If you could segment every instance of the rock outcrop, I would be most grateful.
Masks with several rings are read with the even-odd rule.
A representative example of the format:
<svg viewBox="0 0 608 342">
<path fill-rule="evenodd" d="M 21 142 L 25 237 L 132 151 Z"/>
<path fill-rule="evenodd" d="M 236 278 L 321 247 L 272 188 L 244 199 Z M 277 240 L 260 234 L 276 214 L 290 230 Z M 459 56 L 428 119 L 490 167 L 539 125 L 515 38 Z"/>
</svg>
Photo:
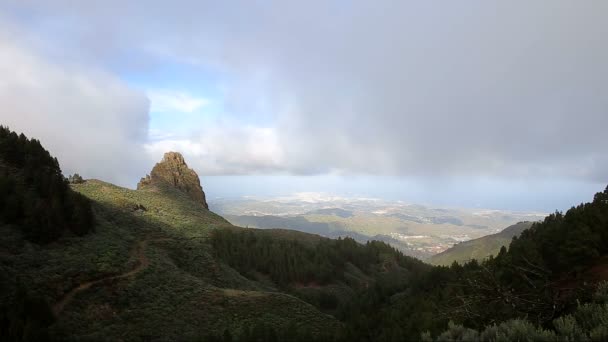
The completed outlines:
<svg viewBox="0 0 608 342">
<path fill-rule="evenodd" d="M 205 194 L 201 186 L 199 178 L 195 171 L 188 167 L 182 155 L 177 152 L 169 152 L 164 154 L 162 161 L 156 164 L 149 175 L 141 179 L 137 186 L 138 190 L 149 186 L 160 185 L 168 185 L 176 188 L 185 193 L 195 201 L 199 203 L 208 210 Z"/>
</svg>

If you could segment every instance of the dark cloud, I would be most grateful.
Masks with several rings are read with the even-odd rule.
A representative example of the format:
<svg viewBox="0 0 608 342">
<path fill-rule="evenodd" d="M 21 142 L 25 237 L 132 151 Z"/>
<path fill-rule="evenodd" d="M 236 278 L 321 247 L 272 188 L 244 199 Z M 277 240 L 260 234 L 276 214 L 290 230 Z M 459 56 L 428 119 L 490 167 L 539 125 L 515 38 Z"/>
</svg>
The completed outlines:
<svg viewBox="0 0 608 342">
<path fill-rule="evenodd" d="M 48 29 L 38 33 L 59 42 L 60 49 L 48 47 L 49 53 L 119 69 L 148 68 L 167 60 L 212 68 L 225 77 L 235 109 L 242 110 L 262 95 L 272 115 L 281 158 L 268 157 L 270 165 L 250 164 L 260 169 L 280 169 L 296 174 L 351 173 L 427 176 L 463 175 L 515 178 L 553 177 L 605 182 L 608 177 L 607 136 L 608 118 L 608 3 L 603 1 L 576 2 L 548 0 L 532 2 L 461 1 L 452 3 L 395 1 L 219 2 L 184 1 L 166 2 L 103 1 L 96 4 L 76 2 L 14 2 L 5 6 L 8 11 Z M 245 173 L 259 170 L 238 168 Z"/>
</svg>

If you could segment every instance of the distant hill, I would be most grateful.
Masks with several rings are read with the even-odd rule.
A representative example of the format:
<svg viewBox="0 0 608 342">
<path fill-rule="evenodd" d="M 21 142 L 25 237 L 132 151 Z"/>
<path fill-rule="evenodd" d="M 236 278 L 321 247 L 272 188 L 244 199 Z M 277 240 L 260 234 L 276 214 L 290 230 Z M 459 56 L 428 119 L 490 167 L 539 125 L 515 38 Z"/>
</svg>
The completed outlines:
<svg viewBox="0 0 608 342">
<path fill-rule="evenodd" d="M 450 265 L 455 261 L 461 263 L 474 259 L 481 260 L 491 255 L 496 255 L 500 251 L 501 247 L 509 245 L 513 237 L 519 235 L 525 230 L 532 226 L 532 222 L 521 222 L 508 227 L 498 233 L 467 241 L 457 244 L 443 252 L 435 255 L 429 258 L 428 262 L 435 265 L 442 265 L 446 266 Z"/>
<path fill-rule="evenodd" d="M 209 202 L 210 208 L 224 217 L 234 225 L 255 228 L 282 228 L 298 230 L 333 238 L 340 236 L 349 236 L 360 242 L 371 240 L 380 240 L 389 243 L 404 253 L 424 260 L 451 247 L 458 242 L 479 238 L 494 233 L 518 222 L 542 220 L 547 214 L 531 212 L 516 212 L 484 209 L 448 208 L 434 208 L 402 203 L 396 201 L 372 200 L 357 198 L 344 198 L 322 197 L 317 201 L 307 199 L 303 200 L 295 197 L 216 199 Z"/>
<path fill-rule="evenodd" d="M 323 215 L 334 215 L 343 218 L 348 218 L 353 216 L 353 212 L 339 208 L 324 208 L 308 212 L 307 214 L 316 215 L 314 214 Z"/>
<path fill-rule="evenodd" d="M 244 215 L 224 215 L 228 221 L 237 226 L 252 228 L 269 229 L 278 229 L 276 228 L 288 229 L 312 234 L 316 234 L 329 238 L 350 237 L 360 243 L 365 243 L 372 240 L 382 241 L 390 244 L 405 254 L 422 259 L 429 256 L 421 252 L 401 241 L 394 238 L 389 235 L 381 234 L 370 236 L 364 235 L 352 230 L 348 230 L 348 226 L 341 222 L 330 221 L 326 222 L 318 222 L 310 221 L 304 216 L 280 216 L 264 215 L 260 216 Z M 315 211 L 315 215 L 333 215 L 330 213 L 339 213 L 335 216 L 346 215 L 339 209 L 328 209 L 329 211 L 322 209 Z"/>
</svg>

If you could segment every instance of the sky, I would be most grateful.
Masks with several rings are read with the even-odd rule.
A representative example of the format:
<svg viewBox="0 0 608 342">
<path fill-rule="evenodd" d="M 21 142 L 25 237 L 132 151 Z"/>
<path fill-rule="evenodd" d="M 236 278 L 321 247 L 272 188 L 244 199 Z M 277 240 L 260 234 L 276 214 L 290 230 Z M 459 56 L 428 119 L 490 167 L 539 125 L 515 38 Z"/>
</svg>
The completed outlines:
<svg viewBox="0 0 608 342">
<path fill-rule="evenodd" d="M 168 150 L 180 151 L 199 175 L 209 199 L 250 195 L 279 196 L 301 191 L 367 196 L 437 205 L 544 211 L 563 210 L 589 199 L 608 185 L 608 20 L 608 1 L 570 1 L 560 0 L 510 1 L 316 1 L 62 1 L 3 0 L 0 6 L 0 123 L 41 141 L 59 160 L 65 173 L 75 173 L 132 188 Z"/>
</svg>

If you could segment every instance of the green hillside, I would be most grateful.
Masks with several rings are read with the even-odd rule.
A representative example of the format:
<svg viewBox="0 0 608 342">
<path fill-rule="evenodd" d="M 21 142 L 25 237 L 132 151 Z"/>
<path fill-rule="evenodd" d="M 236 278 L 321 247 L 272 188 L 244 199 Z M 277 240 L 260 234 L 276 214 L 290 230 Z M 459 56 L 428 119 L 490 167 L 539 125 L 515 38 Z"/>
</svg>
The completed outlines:
<svg viewBox="0 0 608 342">
<path fill-rule="evenodd" d="M 238 336 L 262 336 L 289 332 L 311 338 L 334 334 L 342 324 L 333 315 L 342 303 L 349 301 L 359 291 L 376 282 L 376 278 L 395 269 L 403 270 L 393 273 L 399 277 L 409 276 L 406 266 L 427 268 L 420 262 L 412 259 L 410 264 L 396 264 L 404 256 L 383 244 L 367 248 L 351 240 L 343 240 L 343 251 L 331 254 L 338 259 L 321 260 L 319 267 L 331 267 L 323 276 L 312 270 L 306 280 L 290 278 L 285 281 L 275 277 L 283 271 L 249 270 L 219 254 L 220 250 L 212 245 L 219 233 L 249 234 L 282 249 L 285 243 L 308 254 L 333 248 L 331 240 L 310 234 L 280 229 L 266 230 L 250 230 L 234 227 L 224 219 L 203 207 L 186 192 L 166 184 L 157 184 L 137 190 L 126 189 L 98 180 L 80 180 L 68 186 L 55 159 L 48 157 L 54 167 L 49 169 L 72 196 L 86 198 L 94 218 L 89 224 L 89 234 L 63 233 L 43 242 L 24 227 L 23 220 L 0 219 L 0 285 L 2 289 L 0 300 L 0 336 L 10 340 L 44 339 L 48 337 L 99 340 L 149 340 L 203 339 L 228 333 Z M 12 168 L 10 174 L 3 172 L 2 185 L 26 177 L 26 173 Z M 350 251 L 371 251 L 375 254 L 358 261 L 351 260 Z M 239 247 L 245 258 L 256 260 L 255 255 L 249 255 L 245 246 Z M 5 202 L 13 198 L 13 192 L 4 191 L 1 200 Z M 265 261 L 276 264 L 282 256 L 277 255 Z M 67 197 L 57 199 L 59 205 L 68 205 Z M 15 143 L 4 139 L 1 148 Z M 32 214 L 25 212 L 19 218 L 28 219 Z M 2 154 L 2 166 L 9 160 Z M 49 229 L 57 227 L 52 221 Z"/>
<path fill-rule="evenodd" d="M 251 326 L 258 322 L 270 323 L 277 328 L 298 320 L 313 333 L 335 329 L 336 320 L 319 312 L 316 308 L 290 295 L 277 292 L 244 278 L 235 271 L 213 258 L 207 238 L 212 230 L 230 226 L 224 219 L 199 207 L 182 193 L 168 189 L 153 191 L 133 191 L 92 179 L 80 185 L 73 185 L 73 189 L 92 199 L 96 222 L 96 232 L 85 237 L 66 237 L 47 247 L 27 243 L 11 226 L 2 226 L 2 264 L 3 304 L 15 299 L 3 297 L 23 285 L 32 296 L 43 299 L 55 310 L 56 320 L 50 327 L 51 335 L 66 334 L 74 338 L 139 340 L 143 338 L 159 339 L 198 338 L 210 332 L 237 331 L 243 326 Z M 76 288 L 91 281 L 99 281 L 92 286 L 75 292 L 68 302 L 56 307 Z"/>
<path fill-rule="evenodd" d="M 207 239 L 213 230 L 232 226 L 223 218 L 203 208 L 186 194 L 170 187 L 150 187 L 143 190 L 130 190 L 97 180 L 88 180 L 81 184 L 72 184 L 70 191 L 90 199 L 94 218 L 93 233 L 80 236 L 69 231 L 54 238 L 50 244 L 46 238 L 42 244 L 24 222 L 32 215 L 26 212 L 21 220 L 0 218 L 0 321 L 0 336 L 7 340 L 36 339 L 48 333 L 52 336 L 94 340 L 189 339 L 201 338 L 209 334 L 222 334 L 224 330 L 238 332 L 244 327 L 252 327 L 259 323 L 270 324 L 277 329 L 287 328 L 294 321 L 313 335 L 337 329 L 338 321 L 292 295 L 278 292 L 271 287 L 247 279 L 214 257 Z M 10 173 L 0 173 L 0 185 L 23 179 L 28 175 L 14 167 Z M 0 143 L 3 153 L 12 142 L 4 138 Z M 9 160 L 4 152 L 0 157 L 0 165 L 7 165 Z M 4 191 L 0 202 L 12 198 L 12 192 Z M 27 205 L 38 198 L 32 195 L 20 202 Z M 67 205 L 67 199 L 58 198 L 56 206 Z M 61 176 L 58 167 L 48 170 Z M 42 197 L 42 203 L 54 203 Z M 51 229 L 58 224 L 50 222 Z M 24 151 L 25 160 L 30 159 Z"/>
<path fill-rule="evenodd" d="M 502 247 L 508 247 L 513 237 L 518 235 L 525 230 L 532 226 L 532 222 L 521 222 L 508 227 L 498 233 L 489 235 L 479 238 L 459 243 L 443 252 L 430 257 L 427 261 L 431 264 L 449 266 L 454 262 L 463 263 L 473 259 L 482 260 L 492 255 L 497 255 Z"/>
</svg>

